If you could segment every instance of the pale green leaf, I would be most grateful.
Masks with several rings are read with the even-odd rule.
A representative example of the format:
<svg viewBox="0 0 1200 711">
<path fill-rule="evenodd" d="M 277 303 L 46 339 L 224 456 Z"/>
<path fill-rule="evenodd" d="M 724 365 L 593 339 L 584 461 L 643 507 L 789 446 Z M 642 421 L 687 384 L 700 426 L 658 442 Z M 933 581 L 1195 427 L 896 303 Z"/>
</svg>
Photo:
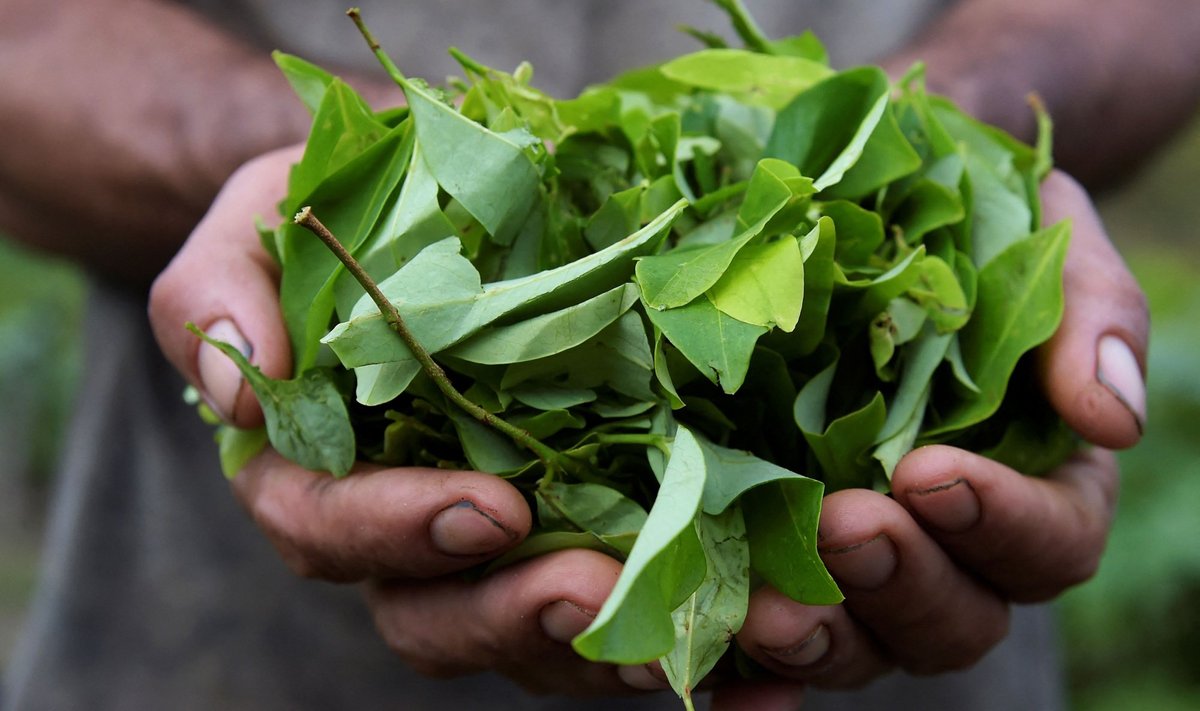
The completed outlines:
<svg viewBox="0 0 1200 711">
<path fill-rule="evenodd" d="M 700 299 L 686 306 L 666 310 L 646 309 L 651 321 L 700 373 L 728 393 L 734 393 L 744 381 L 755 343 L 767 328 L 744 323 L 722 313 L 708 299 Z"/>
<path fill-rule="evenodd" d="M 560 353 L 578 345 L 597 334 L 624 314 L 638 299 L 638 289 L 632 284 L 625 284 L 602 294 L 570 307 L 509 325 L 485 329 L 447 350 L 447 354 L 470 362 L 486 364 L 507 364 L 527 361 Z"/>
<path fill-rule="evenodd" d="M 1057 328 L 1063 309 L 1063 288 L 1062 277 L 1070 230 L 1068 223 L 1059 223 L 1016 243 L 997 256 L 979 272 L 978 295 L 974 317 L 960 333 L 960 345 L 966 369 L 981 392 L 969 394 L 957 406 L 945 413 L 939 423 L 922 437 L 947 432 L 974 424 L 991 415 L 999 406 L 1018 360 L 1026 352 L 1049 338 Z"/>
<path fill-rule="evenodd" d="M 788 333 L 795 328 L 800 316 L 804 293 L 804 264 L 797 239 L 785 236 L 763 245 L 749 245 L 740 251 L 722 277 L 708 292 L 708 296 L 719 310 L 743 322 L 769 328 L 777 326 Z"/>
<path fill-rule="evenodd" d="M 661 73 L 681 84 L 731 94 L 748 103 L 764 105 L 776 109 L 782 108 L 800 92 L 832 74 L 832 70 L 822 63 L 798 56 L 769 55 L 745 50 L 723 48 L 704 50 L 672 59 L 660 67 Z"/>
<path fill-rule="evenodd" d="M 700 507 L 706 476 L 703 454 L 696 440 L 686 428 L 679 427 L 659 491 L 640 534 L 611 593 L 590 626 L 572 642 L 574 649 L 586 659 L 621 664 L 642 664 L 661 657 L 675 646 L 675 633 L 672 612 L 695 591 L 704 578 L 706 568 L 704 554 L 694 522 Z"/>
<path fill-rule="evenodd" d="M 676 634 L 675 647 L 661 659 L 662 668 L 676 693 L 686 699 L 690 698 L 695 687 L 715 666 L 729 646 L 734 636 L 741 628 L 747 613 L 750 583 L 749 576 L 750 554 L 741 510 L 735 506 L 718 515 L 703 513 L 697 519 L 696 526 L 707 564 L 707 571 L 704 579 L 694 593 L 672 613 Z"/>
</svg>

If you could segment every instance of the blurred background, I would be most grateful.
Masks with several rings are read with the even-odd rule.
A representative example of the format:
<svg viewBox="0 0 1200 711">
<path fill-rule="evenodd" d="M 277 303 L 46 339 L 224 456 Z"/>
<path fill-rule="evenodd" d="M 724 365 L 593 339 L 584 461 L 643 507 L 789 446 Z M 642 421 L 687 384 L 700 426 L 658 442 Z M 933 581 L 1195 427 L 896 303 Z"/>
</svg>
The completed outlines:
<svg viewBox="0 0 1200 711">
<path fill-rule="evenodd" d="M 1125 711 L 1131 708 L 1190 711 L 1200 707 L 1200 363 L 1200 116 L 1193 127 L 1121 189 L 1098 197 L 1107 227 L 1149 296 L 1153 321 L 1149 371 L 1149 428 L 1140 446 L 1122 454 L 1123 484 L 1117 521 L 1098 577 L 1066 595 L 1059 603 L 1073 710 L 1080 711 Z M 34 255 L 0 238 L 0 671 L 9 659 L 34 585 L 45 509 L 59 443 L 81 365 L 77 342 L 85 293 L 81 279 L 70 266 Z"/>
</svg>

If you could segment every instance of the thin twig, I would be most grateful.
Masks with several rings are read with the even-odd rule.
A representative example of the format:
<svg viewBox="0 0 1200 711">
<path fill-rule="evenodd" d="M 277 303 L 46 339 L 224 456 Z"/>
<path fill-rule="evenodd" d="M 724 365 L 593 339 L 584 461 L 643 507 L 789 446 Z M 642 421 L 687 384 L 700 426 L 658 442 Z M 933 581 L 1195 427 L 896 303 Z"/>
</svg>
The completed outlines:
<svg viewBox="0 0 1200 711">
<path fill-rule="evenodd" d="M 506 435 L 516 443 L 534 453 L 550 471 L 559 468 L 561 458 L 558 452 L 543 443 L 528 432 L 505 421 L 467 398 L 455 388 L 443 369 L 407 327 L 399 311 L 382 292 L 376 283 L 342 244 L 313 213 L 310 207 L 304 207 L 294 218 L 295 223 L 309 230 L 322 241 L 356 279 L 375 303 L 389 326 L 401 339 L 426 373 L 449 400 L 476 420 Z"/>
<path fill-rule="evenodd" d="M 390 77 L 402 88 L 408 80 L 391 59 L 383 50 L 380 44 L 366 25 L 359 8 L 350 8 L 346 13 L 354 23 L 376 57 Z"/>
</svg>

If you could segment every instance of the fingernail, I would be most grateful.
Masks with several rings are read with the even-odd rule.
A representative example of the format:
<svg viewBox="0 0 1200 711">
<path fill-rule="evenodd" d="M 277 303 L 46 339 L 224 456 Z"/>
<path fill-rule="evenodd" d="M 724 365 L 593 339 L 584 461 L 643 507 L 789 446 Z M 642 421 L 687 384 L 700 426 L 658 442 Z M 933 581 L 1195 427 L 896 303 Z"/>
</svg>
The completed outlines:
<svg viewBox="0 0 1200 711">
<path fill-rule="evenodd" d="M 623 681 L 632 688 L 649 691 L 661 690 L 669 687 L 669 684 L 664 677 L 657 676 L 648 665 L 630 665 L 618 667 L 618 674 Z"/>
<path fill-rule="evenodd" d="M 1144 381 L 1137 359 L 1126 342 L 1117 336 L 1106 335 L 1098 342 L 1097 369 L 1097 378 L 1122 404 L 1134 416 L 1139 432 L 1143 432 L 1146 419 L 1146 394 Z"/>
<path fill-rule="evenodd" d="M 201 343 L 197 357 L 197 365 L 200 381 L 201 389 L 206 401 L 224 420 L 230 421 L 235 411 L 237 399 L 244 381 L 241 372 L 230 358 L 213 346 L 206 343 Z M 213 339 L 229 343 L 249 359 L 252 355 L 252 348 L 235 324 L 230 319 L 221 319 L 212 323 L 206 330 L 206 334 Z"/>
<path fill-rule="evenodd" d="M 979 521 L 981 516 L 981 506 L 978 496 L 969 482 L 961 477 L 942 484 L 919 490 L 910 490 L 908 501 L 923 521 L 942 531 L 950 533 L 959 533 L 967 531 Z"/>
<path fill-rule="evenodd" d="M 820 551 L 824 562 L 837 581 L 845 587 L 866 591 L 876 590 L 888 582 L 895 570 L 897 563 L 897 552 L 894 545 L 886 535 L 881 533 L 868 541 L 840 548 Z"/>
<path fill-rule="evenodd" d="M 471 501 L 463 500 L 437 513 L 429 525 L 430 536 L 435 547 L 443 553 L 458 556 L 476 556 L 497 551 L 515 539 L 515 534 L 490 515 L 476 507 Z"/>
<path fill-rule="evenodd" d="M 818 626 L 816 630 L 805 639 L 797 644 L 789 647 L 764 649 L 767 654 L 783 664 L 793 667 L 813 666 L 822 660 L 827 654 L 831 646 L 831 635 L 827 626 L 823 624 Z"/>
<path fill-rule="evenodd" d="M 597 615 L 569 601 L 560 600 L 545 605 L 539 614 L 539 621 L 543 631 L 547 637 L 557 642 L 567 644 L 588 627 Z"/>
</svg>

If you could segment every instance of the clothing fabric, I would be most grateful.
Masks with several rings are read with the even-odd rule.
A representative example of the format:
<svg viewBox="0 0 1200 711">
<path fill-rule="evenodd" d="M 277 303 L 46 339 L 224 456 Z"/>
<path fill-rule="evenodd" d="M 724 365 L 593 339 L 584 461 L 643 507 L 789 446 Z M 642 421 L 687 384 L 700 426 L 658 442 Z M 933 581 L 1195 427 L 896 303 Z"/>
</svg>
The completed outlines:
<svg viewBox="0 0 1200 711">
<path fill-rule="evenodd" d="M 237 505 L 220 473 L 210 430 L 180 398 L 184 384 L 161 357 L 146 322 L 144 294 L 97 282 L 91 288 L 85 340 L 87 371 L 57 484 L 41 579 L 26 631 L 5 678 L 4 704 L 13 711 L 252 709 L 256 711 L 489 708 L 495 710 L 678 709 L 680 703 L 670 694 L 602 700 L 533 697 L 493 673 L 440 682 L 420 677 L 394 658 L 376 634 L 357 588 L 297 579 Z M 488 64 L 509 69 L 522 59 L 532 59 L 539 85 L 557 93 L 575 92 L 587 82 L 694 47 L 673 29 L 681 19 L 704 29 L 724 28 L 726 22 L 707 3 L 603 0 L 482 0 L 411 3 L 376 0 L 363 3 L 364 16 L 407 74 L 435 79 L 454 70 L 443 50 L 452 43 Z M 1044 607 L 1018 610 L 1010 637 L 970 672 L 923 679 L 894 674 L 856 692 L 810 693 L 806 709 L 1054 710 L 1063 707 L 1049 614 Z M 865 61 L 898 45 L 944 1 L 882 2 L 878 0 L 792 1 L 748 3 L 769 34 L 781 35 L 811 26 L 827 41 L 836 64 Z M 290 0 L 196 0 L 191 6 L 265 47 L 281 47 L 322 63 L 359 67 L 373 61 L 336 3 Z"/>
</svg>

